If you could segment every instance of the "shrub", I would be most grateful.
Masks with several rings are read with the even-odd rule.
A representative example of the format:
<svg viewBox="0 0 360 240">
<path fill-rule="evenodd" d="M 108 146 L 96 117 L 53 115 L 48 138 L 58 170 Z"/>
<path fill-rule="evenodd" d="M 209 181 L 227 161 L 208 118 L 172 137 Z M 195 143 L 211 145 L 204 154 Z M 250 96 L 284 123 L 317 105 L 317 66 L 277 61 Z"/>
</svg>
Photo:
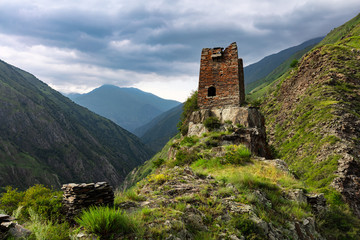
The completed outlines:
<svg viewBox="0 0 360 240">
<path fill-rule="evenodd" d="M 163 158 L 159 158 L 155 160 L 152 162 L 153 167 L 157 168 L 161 166 L 165 161 Z"/>
<path fill-rule="evenodd" d="M 170 179 L 171 178 L 167 175 L 163 174 L 153 174 L 149 176 L 148 177 L 148 181 L 151 183 L 159 184 L 160 185 L 164 183 Z"/>
<path fill-rule="evenodd" d="M 62 207 L 62 191 L 54 191 L 41 185 L 35 185 L 35 186 L 28 188 L 25 192 L 24 198 L 20 205 L 24 206 L 25 210 L 25 217 L 27 212 L 26 210 L 30 207 L 38 214 L 45 218 L 43 219 L 53 220 L 57 219 L 61 215 L 60 210 Z"/>
<path fill-rule="evenodd" d="M 114 209 L 107 206 L 103 206 L 99 207 L 91 207 L 87 210 L 82 212 L 82 213 L 79 217 L 75 219 L 78 224 L 85 228 L 85 230 L 89 232 L 105 238 L 113 236 L 115 234 L 124 234 L 135 233 L 139 224 L 136 220 L 125 213 L 123 211 Z"/>
<path fill-rule="evenodd" d="M 198 110 L 197 99 L 197 91 L 196 91 L 191 94 L 191 95 L 185 102 L 183 106 L 183 111 L 181 115 L 179 123 L 177 125 L 178 129 L 181 133 L 183 136 L 187 134 L 188 130 L 188 128 L 189 118 L 194 111 Z"/>
<path fill-rule="evenodd" d="M 207 130 L 208 129 L 210 131 L 215 130 L 213 129 L 218 129 L 220 126 L 221 125 L 219 119 L 216 117 L 209 117 L 205 119 L 203 123 Z"/>
<path fill-rule="evenodd" d="M 198 152 L 194 150 L 185 150 L 183 149 L 176 152 L 175 158 L 174 165 L 178 166 L 182 166 L 188 164 L 189 164 L 195 161 L 199 158 L 198 156 Z"/>
<path fill-rule="evenodd" d="M 30 217 L 28 210 L 31 207 L 35 213 L 48 220 L 53 220 L 57 219 L 61 215 L 60 210 L 62 206 L 61 200 L 62 200 L 62 191 L 54 191 L 41 185 L 36 185 L 29 188 L 23 192 L 19 192 L 15 189 L 8 187 L 6 192 L 2 196 L 0 199 L 0 202 L 4 209 L 8 214 L 11 214 L 21 206 L 23 207 L 20 215 L 19 213 L 17 214 L 22 217 L 24 221 Z"/>
<path fill-rule="evenodd" d="M 226 151 L 224 158 L 226 163 L 237 164 L 241 164 L 250 161 L 251 153 L 251 152 L 248 148 L 243 145 L 229 145 L 225 147 Z"/>
<path fill-rule="evenodd" d="M 293 68 L 297 66 L 298 65 L 298 61 L 299 60 L 295 59 L 290 63 L 290 67 Z"/>
<path fill-rule="evenodd" d="M 25 194 L 24 192 L 18 192 L 17 189 L 13 189 L 11 186 L 7 186 L 9 187 L 6 187 L 6 191 L 2 196 L 0 199 L 0 202 L 2 210 L 4 210 L 6 213 L 11 215 L 19 206 L 19 203 L 22 202 L 23 199 Z"/>
</svg>

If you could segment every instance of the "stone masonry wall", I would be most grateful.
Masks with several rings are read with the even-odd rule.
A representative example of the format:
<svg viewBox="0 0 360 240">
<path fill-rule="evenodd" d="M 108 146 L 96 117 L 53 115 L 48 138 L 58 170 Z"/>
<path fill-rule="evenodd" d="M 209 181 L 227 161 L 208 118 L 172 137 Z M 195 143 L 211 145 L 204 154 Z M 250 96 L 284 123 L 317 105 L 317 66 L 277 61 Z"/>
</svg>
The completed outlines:
<svg viewBox="0 0 360 240">
<path fill-rule="evenodd" d="M 63 198 L 64 210 L 66 214 L 68 220 L 72 220 L 76 216 L 84 209 L 94 205 L 113 205 L 114 199 L 114 193 L 110 185 L 106 182 L 97 182 L 99 183 L 78 184 L 72 183 L 63 185 L 62 187 L 63 193 L 64 191 Z"/>
<path fill-rule="evenodd" d="M 238 59 L 238 52 L 236 43 L 234 42 L 224 50 L 221 48 L 204 48 L 201 55 L 200 74 L 198 92 L 198 105 L 200 109 L 205 109 L 222 106 L 235 106 L 239 107 L 245 100 L 244 83 L 244 79 L 242 59 Z M 215 89 L 216 92 L 214 96 L 208 96 L 209 87 Z"/>
</svg>

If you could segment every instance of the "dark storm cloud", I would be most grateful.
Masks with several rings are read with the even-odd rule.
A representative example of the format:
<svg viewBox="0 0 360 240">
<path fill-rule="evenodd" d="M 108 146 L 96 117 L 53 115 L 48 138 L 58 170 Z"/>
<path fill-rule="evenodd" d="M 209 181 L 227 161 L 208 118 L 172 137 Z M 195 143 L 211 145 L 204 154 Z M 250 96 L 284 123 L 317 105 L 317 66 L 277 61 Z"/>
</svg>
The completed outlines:
<svg viewBox="0 0 360 240">
<path fill-rule="evenodd" d="M 2 0 L 0 4 L 0 33 L 3 37 L 0 41 L 3 51 L 8 51 L 9 58 L 19 61 L 17 55 L 35 56 L 40 61 L 52 62 L 49 68 L 54 67 L 53 72 L 60 71 L 48 77 L 55 84 L 57 80 L 65 84 L 61 76 L 65 70 L 68 81 L 76 82 L 83 68 L 92 73 L 94 69 L 101 72 L 109 70 L 108 76 L 104 77 L 109 83 L 116 74 L 110 71 L 129 71 L 121 74 L 131 78 L 129 72 L 143 74 L 154 73 L 165 78 L 187 75 L 197 77 L 201 48 L 219 46 L 226 47 L 232 42 L 237 42 L 240 56 L 244 59 L 245 64 L 249 64 L 271 54 L 313 38 L 325 35 L 329 31 L 355 16 L 360 11 L 360 2 L 354 0 L 304 1 L 291 1 L 279 0 L 270 2 L 265 0 L 247 1 L 192 1 L 188 0 L 170 1 L 80 1 L 18 1 Z M 131 80 L 122 78 L 118 84 L 130 85 L 128 81 L 141 82 L 138 75 Z M 91 80 L 95 82 L 97 77 L 88 76 L 81 83 Z M 72 71 L 77 72 L 72 77 Z"/>
</svg>

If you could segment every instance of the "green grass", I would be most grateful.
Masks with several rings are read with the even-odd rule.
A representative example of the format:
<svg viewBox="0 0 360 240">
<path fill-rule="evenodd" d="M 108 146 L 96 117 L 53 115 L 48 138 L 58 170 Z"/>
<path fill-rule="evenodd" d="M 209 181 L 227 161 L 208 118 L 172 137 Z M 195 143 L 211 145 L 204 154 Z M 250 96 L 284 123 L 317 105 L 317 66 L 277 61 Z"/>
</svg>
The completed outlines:
<svg viewBox="0 0 360 240">
<path fill-rule="evenodd" d="M 225 147 L 225 151 L 226 150 L 224 158 L 226 161 L 226 163 L 237 164 L 243 164 L 250 161 L 251 153 L 250 149 L 243 145 L 228 145 L 226 146 Z"/>
<path fill-rule="evenodd" d="M 127 234 L 136 232 L 139 224 L 135 219 L 122 211 L 107 206 L 105 207 L 91 207 L 80 215 L 80 217 L 76 218 L 76 222 L 81 226 L 85 228 L 87 232 L 95 234 L 99 236 L 110 237 L 116 234 Z"/>
<path fill-rule="evenodd" d="M 65 240 L 69 239 L 70 240 L 70 227 L 68 223 L 66 222 L 61 223 L 50 221 L 44 220 L 43 217 L 30 208 L 29 210 L 30 220 L 31 220 L 27 227 L 28 229 L 32 231 L 32 233 L 29 238 L 30 240 L 34 239 L 39 240 L 46 240 L 50 239 L 57 240 Z"/>
<path fill-rule="evenodd" d="M 134 187 L 128 189 L 123 192 L 115 192 L 115 196 L 114 203 L 116 205 L 121 203 L 125 201 L 142 201 L 146 200 L 146 198 L 138 193 Z"/>
</svg>

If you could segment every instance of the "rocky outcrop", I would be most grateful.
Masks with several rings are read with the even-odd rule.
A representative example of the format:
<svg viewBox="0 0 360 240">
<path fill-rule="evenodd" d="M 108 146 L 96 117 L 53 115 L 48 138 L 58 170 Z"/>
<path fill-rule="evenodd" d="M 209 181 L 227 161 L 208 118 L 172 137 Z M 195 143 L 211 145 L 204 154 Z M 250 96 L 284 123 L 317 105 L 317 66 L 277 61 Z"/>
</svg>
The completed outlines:
<svg viewBox="0 0 360 240">
<path fill-rule="evenodd" d="M 165 228 L 170 237 L 167 239 L 194 239 L 193 232 L 187 230 L 186 226 L 190 226 L 194 232 L 209 232 L 207 222 L 209 218 L 216 219 L 224 223 L 232 221 L 232 219 L 242 215 L 248 216 L 262 235 L 264 239 L 283 240 L 291 238 L 296 240 L 315 239 L 320 240 L 324 239 L 316 229 L 315 219 L 311 216 L 300 220 L 289 221 L 286 225 L 281 226 L 262 220 L 258 213 L 257 207 L 251 204 L 246 204 L 239 202 L 235 197 L 240 193 L 235 186 L 229 183 L 225 186 L 218 182 L 210 175 L 204 176 L 194 173 L 190 167 L 175 167 L 171 169 L 162 168 L 158 170 L 163 174 L 170 177 L 161 184 L 150 181 L 139 189 L 143 200 L 138 202 L 128 201 L 122 203 L 117 206 L 129 211 L 135 211 L 142 208 L 155 209 L 164 209 L 177 204 L 182 201 L 186 201 L 186 204 L 180 213 L 165 221 L 161 228 Z M 245 239 L 240 232 L 236 232 L 229 233 L 229 229 L 225 227 L 219 230 L 219 239 Z M 252 193 L 259 203 L 259 206 L 265 206 L 271 209 L 271 202 L 261 190 L 253 190 Z M 209 215 L 209 205 L 207 204 L 218 206 L 218 210 Z M 156 221 L 146 227 L 153 228 L 160 227 Z M 206 192 L 204 199 L 198 198 Z M 307 202 L 307 197 L 304 195 L 303 201 Z M 292 201 L 301 201 L 296 198 Z"/>
<path fill-rule="evenodd" d="M 91 206 L 106 205 L 113 205 L 114 201 L 114 193 L 111 186 L 105 182 L 97 182 L 99 183 L 77 184 L 72 183 L 63 185 L 62 190 L 64 191 L 63 198 L 63 204 L 67 219 L 70 221 L 76 216 L 83 210 Z"/>
<path fill-rule="evenodd" d="M 189 125 L 188 136 L 192 136 L 194 135 L 201 136 L 203 133 L 208 132 L 203 123 L 208 117 L 214 117 L 218 118 L 222 125 L 219 130 L 227 130 L 232 129 L 236 130 L 232 134 L 223 136 L 224 144 L 245 144 L 251 151 L 251 152 L 258 156 L 269 158 L 272 156 L 266 140 L 265 124 L 264 117 L 257 108 L 243 107 L 222 107 L 218 108 L 205 109 L 193 112 L 189 120 Z"/>
</svg>

